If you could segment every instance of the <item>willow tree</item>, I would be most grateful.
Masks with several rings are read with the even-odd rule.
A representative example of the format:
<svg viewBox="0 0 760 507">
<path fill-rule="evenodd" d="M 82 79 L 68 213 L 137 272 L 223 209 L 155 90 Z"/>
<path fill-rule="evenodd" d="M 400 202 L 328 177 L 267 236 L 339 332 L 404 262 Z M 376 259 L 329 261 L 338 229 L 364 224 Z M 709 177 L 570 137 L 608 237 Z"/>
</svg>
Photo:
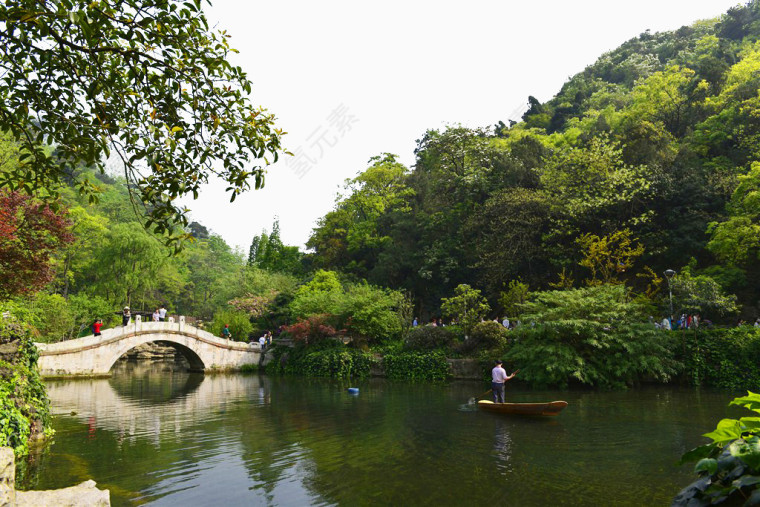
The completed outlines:
<svg viewBox="0 0 760 507">
<path fill-rule="evenodd" d="M 253 185 L 259 189 L 264 183 L 265 167 L 279 158 L 282 131 L 274 127 L 274 116 L 250 102 L 251 83 L 243 70 L 227 62 L 231 49 L 226 32 L 210 30 L 199 0 L 6 0 L 0 4 L 0 130 L 9 131 L 22 150 L 18 167 L 0 173 L 0 186 L 32 192 L 54 193 L 55 183 L 75 177 L 80 191 L 96 199 L 98 187 L 84 176 L 75 176 L 74 168 L 83 164 L 104 170 L 107 157 L 114 155 L 120 161 L 133 193 L 144 204 L 145 226 L 167 236 L 167 243 L 177 247 L 186 236 L 187 211 L 175 199 L 191 194 L 196 199 L 200 188 L 213 174 L 226 182 L 232 199 Z"/>
</svg>

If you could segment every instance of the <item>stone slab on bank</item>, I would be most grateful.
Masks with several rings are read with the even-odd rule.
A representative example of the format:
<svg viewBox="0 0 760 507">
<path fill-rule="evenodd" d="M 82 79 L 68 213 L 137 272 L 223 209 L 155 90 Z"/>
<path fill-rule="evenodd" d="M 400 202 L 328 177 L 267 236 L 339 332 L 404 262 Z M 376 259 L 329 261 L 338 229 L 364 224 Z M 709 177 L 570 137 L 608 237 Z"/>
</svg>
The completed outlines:
<svg viewBox="0 0 760 507">
<path fill-rule="evenodd" d="M 110 490 L 98 490 L 95 481 L 89 480 L 78 485 L 57 490 L 29 491 L 15 491 L 15 457 L 12 449 L 8 447 L 0 447 L 0 507 L 38 507 L 45 506 L 68 507 L 110 507 Z"/>
</svg>

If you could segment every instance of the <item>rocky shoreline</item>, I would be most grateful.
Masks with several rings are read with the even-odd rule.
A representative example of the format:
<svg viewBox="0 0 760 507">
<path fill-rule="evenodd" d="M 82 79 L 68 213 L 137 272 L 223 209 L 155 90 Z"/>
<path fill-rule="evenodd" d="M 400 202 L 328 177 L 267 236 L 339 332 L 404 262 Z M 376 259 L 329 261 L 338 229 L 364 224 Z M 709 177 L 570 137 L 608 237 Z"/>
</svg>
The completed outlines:
<svg viewBox="0 0 760 507">
<path fill-rule="evenodd" d="M 22 507 L 26 506 L 31 507 L 47 506 L 68 507 L 110 507 L 110 491 L 97 489 L 95 481 L 89 480 L 75 486 L 56 490 L 32 491 L 19 491 L 15 489 L 15 457 L 12 449 L 7 447 L 0 447 L 0 507 L 13 506 Z"/>
</svg>

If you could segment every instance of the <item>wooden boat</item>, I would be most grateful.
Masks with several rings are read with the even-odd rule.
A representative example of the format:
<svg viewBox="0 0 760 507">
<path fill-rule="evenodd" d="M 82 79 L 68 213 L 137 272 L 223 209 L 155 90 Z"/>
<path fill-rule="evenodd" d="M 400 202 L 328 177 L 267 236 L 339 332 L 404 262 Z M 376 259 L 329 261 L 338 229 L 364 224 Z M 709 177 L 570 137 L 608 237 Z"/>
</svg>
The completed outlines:
<svg viewBox="0 0 760 507">
<path fill-rule="evenodd" d="M 479 408 L 486 411 L 504 414 L 525 415 L 552 416 L 558 415 L 568 404 L 566 401 L 555 401 L 543 403 L 497 403 L 487 400 L 481 400 L 477 403 Z"/>
</svg>

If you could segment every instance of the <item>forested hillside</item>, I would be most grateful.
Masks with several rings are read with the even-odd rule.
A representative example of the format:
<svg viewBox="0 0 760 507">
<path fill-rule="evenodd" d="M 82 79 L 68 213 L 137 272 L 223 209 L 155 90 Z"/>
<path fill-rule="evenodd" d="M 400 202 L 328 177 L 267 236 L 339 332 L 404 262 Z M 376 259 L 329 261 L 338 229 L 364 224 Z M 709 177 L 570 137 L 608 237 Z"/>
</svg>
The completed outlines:
<svg viewBox="0 0 760 507">
<path fill-rule="evenodd" d="M 251 298 L 260 298 L 259 305 L 268 303 L 281 291 L 294 289 L 297 280 L 287 269 L 300 270 L 298 249 L 282 245 L 276 221 L 272 233 L 264 236 L 260 249 L 266 261 L 277 269 L 269 270 L 232 249 L 223 239 L 197 222 L 191 223 L 187 230 L 193 237 L 177 255 L 167 248 L 162 237 L 145 230 L 139 210 L 135 212 L 125 180 L 82 169 L 76 178 L 88 178 L 98 190 L 98 200 L 95 204 L 66 183 L 59 188 L 58 212 L 54 212 L 37 201 L 18 193 L 0 193 L 0 209 L 7 231 L 0 231 L 0 265 L 4 274 L 0 286 L 0 308 L 21 311 L 38 332 L 37 340 L 50 341 L 73 338 L 82 333 L 89 333 L 92 320 L 102 318 L 107 328 L 120 321 L 117 313 L 125 306 L 130 306 L 133 312 L 151 312 L 164 305 L 170 312 L 199 318 L 210 322 L 216 315 L 219 328 L 225 323 L 243 323 L 237 338 L 245 340 L 252 329 L 248 313 L 236 313 L 236 308 Z M 12 142 L 4 140 L 0 145 L 8 149 Z"/>
<path fill-rule="evenodd" d="M 673 268 L 682 282 L 706 292 L 737 294 L 743 318 L 755 318 L 760 296 L 760 91 L 760 2 L 755 0 L 712 20 L 702 20 L 669 33 L 641 33 L 568 80 L 556 96 L 544 104 L 530 96 L 530 108 L 519 123 L 498 123 L 492 130 L 454 126 L 426 132 L 417 142 L 415 166 L 407 169 L 388 153 L 372 159 L 368 168 L 349 181 L 334 210 L 321 219 L 309 241 L 315 266 L 342 271 L 371 282 L 410 291 L 419 309 L 431 316 L 458 284 L 468 283 L 482 289 L 495 309 L 504 310 L 509 284 L 525 283 L 532 290 L 624 282 L 659 305 L 655 311 L 664 314 L 667 288 L 662 272 Z"/>
</svg>

